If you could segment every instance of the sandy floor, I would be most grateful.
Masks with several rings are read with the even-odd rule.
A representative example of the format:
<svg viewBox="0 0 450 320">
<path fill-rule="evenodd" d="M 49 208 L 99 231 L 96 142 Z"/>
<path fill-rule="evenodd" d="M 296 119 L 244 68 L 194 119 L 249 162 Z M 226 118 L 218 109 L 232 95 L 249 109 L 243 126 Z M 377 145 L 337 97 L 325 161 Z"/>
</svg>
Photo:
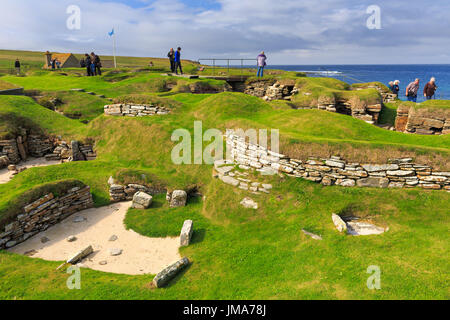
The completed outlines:
<svg viewBox="0 0 450 320">
<path fill-rule="evenodd" d="M 36 167 L 40 167 L 54 165 L 59 164 L 62 162 L 60 161 L 48 161 L 44 158 L 29 158 L 28 160 L 17 165 L 17 168 L 25 167 L 29 168 Z M 8 183 L 13 176 L 11 172 L 6 168 L 0 170 L 0 184 Z"/>
<path fill-rule="evenodd" d="M 8 251 L 20 254 L 33 250 L 38 251 L 31 257 L 54 261 L 64 261 L 74 254 L 90 245 L 94 247 L 94 253 L 82 261 L 82 265 L 89 268 L 106 272 L 135 275 L 148 273 L 155 274 L 168 265 L 181 259 L 178 251 L 180 238 L 149 238 L 138 234 L 131 230 L 126 230 L 123 221 L 131 202 L 126 202 L 95 209 L 90 209 L 76 213 L 60 223 L 16 246 Z M 110 256 L 110 249 L 120 249 L 124 251 L 118 256 Z M 78 217 L 86 217 L 86 221 L 77 223 L 73 220 Z M 66 239 L 70 236 L 78 237 L 76 241 L 70 243 Z M 43 244 L 40 239 L 46 237 L 51 240 Z M 118 236 L 116 241 L 108 241 L 114 235 Z M 106 261 L 106 266 L 98 263 Z"/>
</svg>

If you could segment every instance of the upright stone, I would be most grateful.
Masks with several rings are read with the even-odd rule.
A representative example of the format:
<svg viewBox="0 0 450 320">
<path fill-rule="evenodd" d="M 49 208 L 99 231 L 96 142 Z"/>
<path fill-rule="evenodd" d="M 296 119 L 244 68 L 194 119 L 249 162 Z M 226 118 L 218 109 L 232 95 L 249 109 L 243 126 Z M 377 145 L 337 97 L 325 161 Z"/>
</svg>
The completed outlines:
<svg viewBox="0 0 450 320">
<path fill-rule="evenodd" d="M 342 233 L 342 232 L 346 233 L 347 231 L 347 224 L 343 221 L 341 217 L 335 214 L 332 214 L 332 220 L 338 231 Z"/>
<path fill-rule="evenodd" d="M 133 199 L 132 208 L 139 209 L 148 209 L 152 203 L 152 196 L 146 193 L 139 191 L 134 194 Z"/>
<path fill-rule="evenodd" d="M 170 203 L 170 207 L 174 208 L 177 207 L 182 207 L 186 205 L 187 199 L 187 195 L 186 191 L 182 190 L 176 190 L 172 192 Z"/>
<path fill-rule="evenodd" d="M 79 142 L 77 141 L 71 141 L 72 156 L 72 160 L 75 161 L 84 161 L 86 160 L 83 153 L 81 152 Z"/>
<path fill-rule="evenodd" d="M 186 220 L 182 228 L 180 236 L 180 245 L 181 247 L 185 246 L 189 246 L 192 237 L 193 231 L 193 221 L 191 220 Z"/>
</svg>

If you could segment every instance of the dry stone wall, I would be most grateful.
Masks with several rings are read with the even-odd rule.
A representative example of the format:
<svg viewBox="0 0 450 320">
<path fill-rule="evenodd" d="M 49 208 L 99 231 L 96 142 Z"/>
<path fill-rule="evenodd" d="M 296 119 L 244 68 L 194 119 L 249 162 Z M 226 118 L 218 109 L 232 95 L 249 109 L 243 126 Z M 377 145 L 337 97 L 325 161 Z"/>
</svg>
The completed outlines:
<svg viewBox="0 0 450 320">
<path fill-rule="evenodd" d="M 397 116 L 395 125 L 396 131 L 408 133 L 412 133 L 426 135 L 431 135 L 450 134 L 450 110 L 434 109 L 418 109 L 405 105 L 400 105 L 397 110 Z"/>
<path fill-rule="evenodd" d="M 131 201 L 136 193 L 141 192 L 151 195 L 159 194 L 163 194 L 167 192 L 167 189 L 159 188 L 151 186 L 147 186 L 136 184 L 132 184 L 124 185 L 118 184 L 111 176 L 108 181 L 109 187 L 110 199 L 112 202 Z"/>
<path fill-rule="evenodd" d="M 89 186 L 77 187 L 70 190 L 64 195 L 56 197 L 51 193 L 33 202 L 28 204 L 22 208 L 22 213 L 17 216 L 14 221 L 8 224 L 0 230 L 0 249 L 10 248 L 28 239 L 38 233 L 46 230 L 76 212 L 93 207 L 93 201 Z"/>
<path fill-rule="evenodd" d="M 235 135 L 230 129 L 226 134 L 227 148 L 232 160 L 238 164 L 251 167 L 261 172 L 272 173 L 285 173 L 290 176 L 301 178 L 328 186 L 335 185 L 350 187 L 399 188 L 405 188 L 420 187 L 424 189 L 438 190 L 443 189 L 450 192 L 450 172 L 441 172 L 433 170 L 430 166 L 422 165 L 413 163 L 413 159 L 392 159 L 386 164 L 371 164 L 349 163 L 339 157 L 332 157 L 328 159 L 310 158 L 305 162 L 268 150 L 262 146 L 247 143 L 243 137 Z"/>
<path fill-rule="evenodd" d="M 106 115 L 117 116 L 124 116 L 137 117 L 159 115 L 165 115 L 171 112 L 167 108 L 154 105 L 142 104 L 115 104 L 111 105 L 106 105 L 104 108 L 104 112 Z"/>
</svg>

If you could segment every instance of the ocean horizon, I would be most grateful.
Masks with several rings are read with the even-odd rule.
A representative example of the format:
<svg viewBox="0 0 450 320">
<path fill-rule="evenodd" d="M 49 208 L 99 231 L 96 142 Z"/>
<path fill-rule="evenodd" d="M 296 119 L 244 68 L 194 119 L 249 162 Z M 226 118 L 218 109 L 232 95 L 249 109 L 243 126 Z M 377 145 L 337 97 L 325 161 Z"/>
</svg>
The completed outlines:
<svg viewBox="0 0 450 320">
<path fill-rule="evenodd" d="M 423 89 L 426 83 L 435 76 L 438 89 L 435 95 L 435 99 L 446 100 L 450 100 L 450 64 L 349 64 L 335 65 L 331 64 L 329 65 L 269 65 L 266 69 L 278 69 L 286 71 L 306 72 L 309 77 L 331 77 L 351 84 L 356 83 L 377 81 L 387 85 L 390 81 L 399 80 L 401 89 L 399 99 L 406 100 L 405 94 L 406 86 L 417 78 L 421 79 L 418 102 L 424 101 L 423 93 Z"/>
</svg>

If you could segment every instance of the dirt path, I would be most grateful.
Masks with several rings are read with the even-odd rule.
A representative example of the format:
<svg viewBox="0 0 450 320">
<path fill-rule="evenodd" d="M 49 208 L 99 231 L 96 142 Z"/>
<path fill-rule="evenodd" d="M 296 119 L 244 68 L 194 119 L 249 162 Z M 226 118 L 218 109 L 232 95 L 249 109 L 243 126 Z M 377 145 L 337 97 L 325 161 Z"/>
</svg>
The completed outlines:
<svg viewBox="0 0 450 320">
<path fill-rule="evenodd" d="M 19 163 L 17 166 L 17 168 L 25 167 L 29 168 L 36 167 L 40 167 L 47 166 L 56 165 L 61 163 L 61 161 L 48 161 L 44 158 L 29 158 L 27 161 Z M 7 170 L 9 169 L 5 168 L 0 170 L 0 184 L 4 184 L 10 181 L 13 177 L 12 172 L 11 172 Z"/>
<path fill-rule="evenodd" d="M 24 254 L 32 250 L 38 251 L 31 257 L 54 261 L 65 261 L 72 255 L 90 245 L 94 247 L 94 253 L 81 262 L 85 267 L 106 272 L 135 275 L 144 274 L 156 274 L 165 267 L 181 258 L 178 251 L 180 238 L 149 238 L 141 235 L 131 230 L 126 230 L 123 222 L 131 202 L 113 204 L 106 207 L 91 209 L 76 213 L 60 223 L 18 245 L 8 251 L 20 254 Z M 111 256 L 110 249 L 119 249 L 123 251 L 119 256 Z M 73 222 L 78 216 L 87 219 L 82 222 Z M 69 236 L 74 236 L 78 239 L 73 242 L 66 241 Z M 40 240 L 45 237 L 50 240 L 43 244 Z M 117 240 L 109 241 L 113 235 L 117 236 Z M 100 265 L 105 262 L 108 264 Z"/>
</svg>

